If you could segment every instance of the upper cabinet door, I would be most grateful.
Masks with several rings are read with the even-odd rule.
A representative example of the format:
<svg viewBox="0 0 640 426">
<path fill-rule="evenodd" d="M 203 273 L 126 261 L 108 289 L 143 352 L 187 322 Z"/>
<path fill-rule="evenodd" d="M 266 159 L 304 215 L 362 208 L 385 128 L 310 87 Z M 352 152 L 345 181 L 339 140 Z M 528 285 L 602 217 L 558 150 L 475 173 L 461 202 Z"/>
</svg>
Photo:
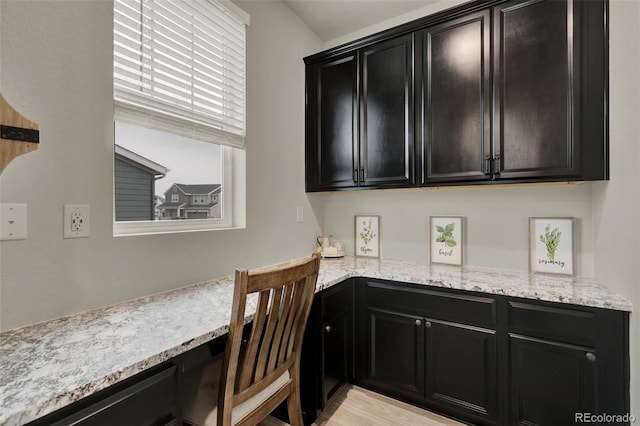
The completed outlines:
<svg viewBox="0 0 640 426">
<path fill-rule="evenodd" d="M 414 184 L 413 145 L 413 35 L 407 35 L 373 45 L 360 51 L 361 64 L 360 155 L 360 186 L 388 187 L 393 186 L 406 186 Z"/>
<path fill-rule="evenodd" d="M 418 96 L 421 103 L 420 116 L 416 127 L 421 136 L 424 170 L 422 183 L 444 181 L 464 181 L 489 179 L 491 140 L 490 128 L 491 118 L 491 58 L 490 41 L 491 27 L 489 11 L 484 11 L 428 28 L 420 33 L 422 81 Z"/>
<path fill-rule="evenodd" d="M 578 62 L 574 60 L 574 21 L 572 1 L 532 0 L 509 2 L 494 8 L 495 34 L 495 157 L 494 172 L 499 173 L 501 178 L 520 178 L 554 176 L 578 176 L 580 171 L 578 153 L 575 148 L 574 120 L 579 85 L 574 79 Z"/>
<path fill-rule="evenodd" d="M 358 139 L 357 57 L 356 53 L 316 64 L 307 68 L 307 133 L 306 142 L 307 156 L 307 190 L 319 190 L 355 186 L 357 182 L 357 149 Z"/>
</svg>

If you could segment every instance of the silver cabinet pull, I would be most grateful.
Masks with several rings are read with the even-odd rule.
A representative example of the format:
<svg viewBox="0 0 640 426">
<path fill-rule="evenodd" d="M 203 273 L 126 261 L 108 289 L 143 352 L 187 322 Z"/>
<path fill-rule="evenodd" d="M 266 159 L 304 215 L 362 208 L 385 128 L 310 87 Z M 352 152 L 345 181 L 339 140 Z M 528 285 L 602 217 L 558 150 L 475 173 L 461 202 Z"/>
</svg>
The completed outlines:
<svg viewBox="0 0 640 426">
<path fill-rule="evenodd" d="M 416 319 L 415 322 L 415 324 L 416 326 L 420 326 L 422 322 L 421 321 L 420 319 Z"/>
<path fill-rule="evenodd" d="M 491 168 L 491 162 L 492 160 L 490 156 L 486 154 L 485 159 L 485 163 L 484 174 L 486 175 L 490 175 L 492 171 Z"/>
<path fill-rule="evenodd" d="M 587 360 L 591 361 L 592 362 L 596 361 L 596 356 L 595 354 L 591 352 L 587 352 L 586 355 Z"/>
<path fill-rule="evenodd" d="M 430 321 L 426 321 L 425 326 L 426 328 L 430 328 L 432 327 L 432 323 Z"/>
<path fill-rule="evenodd" d="M 324 329 L 326 333 L 330 333 L 331 331 L 332 330 L 330 325 L 326 325 Z"/>
</svg>

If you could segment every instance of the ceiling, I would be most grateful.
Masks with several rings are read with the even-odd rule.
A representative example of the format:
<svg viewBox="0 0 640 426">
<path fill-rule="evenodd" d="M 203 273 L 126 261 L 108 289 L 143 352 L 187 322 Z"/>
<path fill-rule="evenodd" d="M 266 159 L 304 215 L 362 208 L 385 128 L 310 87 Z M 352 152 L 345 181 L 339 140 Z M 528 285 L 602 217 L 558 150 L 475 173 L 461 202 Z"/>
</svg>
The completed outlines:
<svg viewBox="0 0 640 426">
<path fill-rule="evenodd" d="M 285 4 L 309 26 L 319 37 L 322 41 L 326 42 L 388 19 L 422 8 L 438 0 L 283 0 Z"/>
</svg>

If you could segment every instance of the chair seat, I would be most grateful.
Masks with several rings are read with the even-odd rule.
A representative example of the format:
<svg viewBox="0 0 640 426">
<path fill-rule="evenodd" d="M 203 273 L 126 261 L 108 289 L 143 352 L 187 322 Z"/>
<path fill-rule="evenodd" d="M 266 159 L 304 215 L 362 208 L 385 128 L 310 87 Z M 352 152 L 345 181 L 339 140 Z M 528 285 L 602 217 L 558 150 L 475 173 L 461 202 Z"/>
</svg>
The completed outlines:
<svg viewBox="0 0 640 426">
<path fill-rule="evenodd" d="M 191 402 L 184 408 L 184 421 L 197 426 L 217 426 L 217 410 L 218 392 L 222 359 L 209 365 L 200 373 L 185 377 L 185 386 L 190 394 L 186 399 Z M 290 372 L 286 369 L 283 374 L 263 390 L 248 400 L 234 407 L 232 411 L 232 424 L 235 424 L 249 414 L 290 381 Z"/>
</svg>

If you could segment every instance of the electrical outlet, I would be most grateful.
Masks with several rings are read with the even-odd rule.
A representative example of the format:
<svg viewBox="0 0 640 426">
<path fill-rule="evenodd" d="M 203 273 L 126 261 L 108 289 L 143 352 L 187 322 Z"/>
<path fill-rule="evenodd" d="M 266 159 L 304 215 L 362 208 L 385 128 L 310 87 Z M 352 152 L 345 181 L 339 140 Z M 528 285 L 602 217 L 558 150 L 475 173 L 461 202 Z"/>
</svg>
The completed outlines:
<svg viewBox="0 0 640 426">
<path fill-rule="evenodd" d="M 296 219 L 298 223 L 302 223 L 304 220 L 303 207 L 299 206 L 298 205 L 296 212 Z"/>
<path fill-rule="evenodd" d="M 89 205 L 74 205 L 68 204 L 64 206 L 64 230 L 63 234 L 64 238 L 78 238 L 89 237 L 90 233 L 90 210 Z"/>
</svg>

